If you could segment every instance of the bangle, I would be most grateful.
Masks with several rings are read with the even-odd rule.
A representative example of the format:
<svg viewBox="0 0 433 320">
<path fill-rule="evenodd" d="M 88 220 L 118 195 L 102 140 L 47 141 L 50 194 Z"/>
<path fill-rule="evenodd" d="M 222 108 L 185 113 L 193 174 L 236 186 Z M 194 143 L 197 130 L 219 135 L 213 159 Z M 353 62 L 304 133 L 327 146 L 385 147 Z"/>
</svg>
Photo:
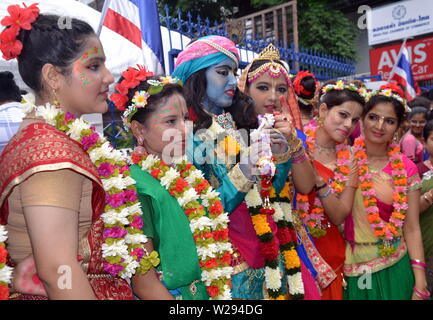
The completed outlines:
<svg viewBox="0 0 433 320">
<path fill-rule="evenodd" d="M 292 153 L 295 153 L 299 151 L 303 146 L 302 140 L 298 138 L 297 139 L 298 141 L 295 147 L 293 147 L 290 143 L 290 148 L 292 151 Z"/>
<path fill-rule="evenodd" d="M 427 265 L 423 262 L 419 260 L 413 259 L 411 261 L 411 265 L 418 265 L 424 268 L 424 269 L 427 268 Z"/>
<path fill-rule="evenodd" d="M 317 193 L 317 197 L 320 199 L 323 199 L 327 197 L 328 197 L 331 192 L 331 188 L 328 187 L 328 191 L 324 194 L 322 195 L 318 195 Z"/>
<path fill-rule="evenodd" d="M 412 268 L 415 269 L 421 270 L 425 272 L 425 268 L 420 266 L 414 265 L 412 265 Z"/>
<path fill-rule="evenodd" d="M 303 148 L 300 151 L 295 154 L 292 155 L 292 164 L 298 164 L 304 162 L 307 158 L 307 157 Z"/>
<path fill-rule="evenodd" d="M 427 300 L 430 297 L 431 293 L 426 289 L 424 290 L 428 293 L 426 294 L 425 294 L 419 291 L 416 287 L 415 285 L 413 288 L 413 289 L 416 295 L 423 299 L 423 300 Z"/>
<path fill-rule="evenodd" d="M 319 186 L 315 186 L 315 190 L 316 192 L 320 190 L 321 189 L 325 188 L 327 185 L 327 183 L 322 184 L 324 185 Z"/>
</svg>

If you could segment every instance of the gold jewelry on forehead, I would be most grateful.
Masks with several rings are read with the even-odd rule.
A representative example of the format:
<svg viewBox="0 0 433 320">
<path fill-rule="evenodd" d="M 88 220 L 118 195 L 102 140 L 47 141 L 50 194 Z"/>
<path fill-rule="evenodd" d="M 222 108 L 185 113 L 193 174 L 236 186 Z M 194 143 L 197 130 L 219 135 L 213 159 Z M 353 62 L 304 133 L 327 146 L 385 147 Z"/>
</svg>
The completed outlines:
<svg viewBox="0 0 433 320">
<path fill-rule="evenodd" d="M 274 78 L 278 78 L 282 74 L 284 74 L 286 78 L 290 79 L 286 70 L 284 66 L 276 62 L 281 60 L 279 50 L 271 43 L 260 53 L 258 57 L 254 59 L 252 63 L 256 61 L 264 60 L 269 61 L 248 74 L 248 81 L 253 82 L 265 72 L 268 71 L 270 76 Z"/>
</svg>

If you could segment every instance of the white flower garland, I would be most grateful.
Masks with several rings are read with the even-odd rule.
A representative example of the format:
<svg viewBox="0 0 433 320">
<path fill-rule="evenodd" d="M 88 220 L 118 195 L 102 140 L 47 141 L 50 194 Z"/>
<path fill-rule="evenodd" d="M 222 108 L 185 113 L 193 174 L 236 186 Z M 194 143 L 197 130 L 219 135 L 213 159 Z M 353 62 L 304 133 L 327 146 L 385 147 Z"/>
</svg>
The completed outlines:
<svg viewBox="0 0 433 320">
<path fill-rule="evenodd" d="M 276 268 L 271 268 L 267 266 L 265 268 L 265 278 L 266 288 L 273 291 L 277 292 L 281 292 L 282 286 L 282 276 L 279 265 L 277 264 Z M 245 197 L 245 201 L 247 206 L 250 211 L 253 209 L 258 210 L 263 206 L 263 202 L 259 192 L 256 183 L 251 190 L 247 193 Z"/>
<path fill-rule="evenodd" d="M 280 202 L 276 202 L 272 204 L 275 209 L 275 213 L 273 216 L 274 221 L 277 223 L 281 220 L 284 220 L 290 223 L 294 223 L 293 222 L 291 203 Z M 304 296 L 304 286 L 302 278 L 302 270 L 293 275 L 287 275 L 287 280 L 289 292 L 292 296 L 300 295 Z"/>
<path fill-rule="evenodd" d="M 108 265 L 107 272 L 113 275 L 117 275 L 124 279 L 131 278 L 145 261 L 147 257 L 147 252 L 142 245 L 148 241 L 140 229 L 136 228 L 131 225 L 134 221 L 134 217 L 141 217 L 142 213 L 140 204 L 137 200 L 128 202 L 125 200 L 124 205 L 114 208 L 107 203 L 105 207 L 104 212 L 101 216 L 106 230 L 112 228 L 119 227 L 123 232 L 127 231 L 127 235 L 123 237 L 108 237 L 102 247 L 102 256 L 107 259 Z M 84 137 L 89 137 L 89 133 L 98 135 L 95 144 L 90 146 L 87 151 L 92 162 L 97 168 L 102 162 L 106 163 L 115 164 L 121 162 L 126 164 L 127 160 L 120 151 L 113 149 L 107 140 L 92 129 L 89 123 L 79 118 L 78 119 L 69 114 L 65 114 L 62 110 L 47 103 L 45 106 L 34 106 L 34 99 L 31 95 L 27 95 L 23 104 L 23 111 L 28 114 L 35 110 L 35 115 L 42 118 L 49 124 L 64 132 L 72 139 L 80 143 Z M 100 176 L 104 190 L 107 194 L 116 195 L 126 191 L 135 190 L 135 181 L 127 174 L 129 170 L 122 173 L 114 173 L 106 177 Z M 117 268 L 109 271 L 108 267 L 113 267 Z M 140 271 L 142 273 L 148 270 Z"/>
<path fill-rule="evenodd" d="M 209 185 L 206 193 L 197 193 L 192 184 L 198 179 L 204 179 L 203 172 L 192 166 L 189 175 L 183 178 L 188 184 L 187 188 L 180 197 L 175 197 L 182 209 L 187 211 L 192 201 L 198 201 L 199 197 L 202 201 L 201 204 L 209 211 L 210 202 L 211 203 L 218 198 L 219 194 Z M 207 216 L 203 216 L 190 219 L 190 229 L 192 234 L 206 230 L 212 232 L 227 229 L 229 219 L 227 213 L 222 213 L 215 218 L 211 218 Z M 196 242 L 197 253 L 200 261 L 204 262 L 209 258 L 215 258 L 223 255 L 227 252 L 232 254 L 233 250 L 230 242 L 216 241 L 215 242 L 202 244 Z M 210 270 L 202 270 L 201 275 L 201 281 L 208 287 L 223 279 L 230 279 L 234 269 L 229 265 L 228 267 L 220 267 Z M 165 189 L 169 191 L 172 184 L 177 179 L 181 177 L 179 170 L 179 165 L 185 165 L 186 161 L 183 158 L 176 161 L 177 169 L 172 167 L 159 178 L 160 183 Z M 151 174 L 153 169 L 161 159 L 153 155 L 148 155 L 145 160 L 142 160 L 141 165 L 142 170 Z M 218 295 L 211 298 L 218 300 L 231 300 L 231 291 L 229 285 L 224 285 L 222 292 Z"/>
</svg>

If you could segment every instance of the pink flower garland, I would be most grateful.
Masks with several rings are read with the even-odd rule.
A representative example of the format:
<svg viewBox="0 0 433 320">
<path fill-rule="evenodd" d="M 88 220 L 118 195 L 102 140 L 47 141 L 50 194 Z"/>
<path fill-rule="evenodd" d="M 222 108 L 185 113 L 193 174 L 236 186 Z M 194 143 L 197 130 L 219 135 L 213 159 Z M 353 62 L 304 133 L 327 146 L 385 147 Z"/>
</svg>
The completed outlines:
<svg viewBox="0 0 433 320">
<path fill-rule="evenodd" d="M 325 219 L 325 215 L 323 207 L 320 200 L 316 196 L 314 201 L 313 208 L 310 213 L 310 207 L 308 195 L 305 195 L 298 193 L 297 198 L 297 202 L 298 212 L 303 221 L 309 228 L 312 235 L 316 238 L 326 235 L 326 231 L 321 228 L 322 223 Z M 349 147 L 346 143 L 336 144 L 337 159 L 336 164 L 336 168 L 334 171 L 334 178 L 330 186 L 332 194 L 339 195 L 343 191 L 346 184 L 349 179 L 348 175 L 350 171 L 348 166 L 350 162 L 350 156 Z M 306 142 L 310 153 L 314 152 L 315 138 L 317 127 L 312 124 L 310 124 L 305 127 L 305 132 L 307 136 Z"/>
<path fill-rule="evenodd" d="M 407 199 L 408 185 L 407 180 L 407 176 L 399 146 L 394 143 L 389 146 L 388 154 L 392 169 L 392 176 L 394 188 L 393 197 L 393 211 L 388 223 L 385 223 L 380 217 L 375 188 L 372 180 L 372 176 L 369 172 L 368 163 L 368 157 L 365 150 L 365 144 L 364 139 L 362 136 L 355 140 L 354 147 L 355 157 L 358 163 L 361 186 L 361 193 L 364 199 L 364 205 L 366 209 L 367 217 L 373 232 L 375 236 L 382 240 L 382 244 L 379 247 L 379 251 L 382 256 L 387 256 L 395 253 L 395 247 L 391 245 L 396 238 L 401 236 L 406 212 L 408 208 Z"/>
</svg>

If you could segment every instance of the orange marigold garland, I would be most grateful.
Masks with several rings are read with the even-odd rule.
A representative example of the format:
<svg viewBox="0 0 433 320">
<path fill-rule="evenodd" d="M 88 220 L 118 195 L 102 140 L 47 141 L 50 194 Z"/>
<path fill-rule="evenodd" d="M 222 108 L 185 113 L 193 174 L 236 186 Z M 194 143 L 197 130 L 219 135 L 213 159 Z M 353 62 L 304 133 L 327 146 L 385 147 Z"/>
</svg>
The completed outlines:
<svg viewBox="0 0 433 320">
<path fill-rule="evenodd" d="M 401 237 L 405 216 L 408 208 L 407 199 L 408 185 L 407 176 L 399 146 L 394 143 L 389 146 L 388 155 L 390 159 L 390 163 L 392 168 L 392 178 L 394 187 L 393 198 L 393 211 L 391 216 L 389 222 L 385 223 L 380 217 L 376 194 L 368 165 L 368 157 L 365 150 L 365 143 L 362 136 L 355 140 L 354 146 L 355 158 L 358 164 L 359 171 L 361 192 L 364 200 L 364 207 L 366 208 L 367 218 L 374 234 L 379 240 L 379 252 L 381 256 L 389 256 L 396 252 L 395 244 L 396 240 Z"/>
</svg>

